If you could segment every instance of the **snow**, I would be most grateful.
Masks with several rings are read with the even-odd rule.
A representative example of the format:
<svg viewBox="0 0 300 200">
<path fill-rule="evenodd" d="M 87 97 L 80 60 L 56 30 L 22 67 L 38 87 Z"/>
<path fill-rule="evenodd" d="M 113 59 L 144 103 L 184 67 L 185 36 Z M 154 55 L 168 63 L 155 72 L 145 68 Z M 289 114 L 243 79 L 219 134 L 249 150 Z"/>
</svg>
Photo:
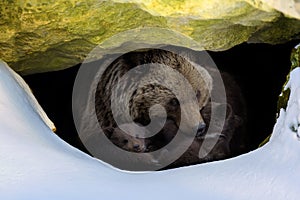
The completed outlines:
<svg viewBox="0 0 300 200">
<path fill-rule="evenodd" d="M 216 199 L 220 200 L 263 199 L 285 199 L 294 200 L 299 199 L 300 171 L 300 142 L 298 138 L 300 119 L 300 69 L 296 68 L 291 74 L 288 86 L 291 88 L 291 94 L 286 111 L 282 110 L 275 126 L 270 142 L 261 148 L 247 154 L 228 160 L 157 172 L 129 172 L 119 170 L 101 161 L 91 157 L 70 146 L 55 135 L 52 131 L 55 127 L 38 104 L 25 82 L 4 63 L 0 61 L 0 199 L 61 199 L 65 200 L 70 199 L 137 199 L 149 200 L 166 198 L 171 199 Z M 292 129 L 293 125 L 297 130 Z"/>
</svg>

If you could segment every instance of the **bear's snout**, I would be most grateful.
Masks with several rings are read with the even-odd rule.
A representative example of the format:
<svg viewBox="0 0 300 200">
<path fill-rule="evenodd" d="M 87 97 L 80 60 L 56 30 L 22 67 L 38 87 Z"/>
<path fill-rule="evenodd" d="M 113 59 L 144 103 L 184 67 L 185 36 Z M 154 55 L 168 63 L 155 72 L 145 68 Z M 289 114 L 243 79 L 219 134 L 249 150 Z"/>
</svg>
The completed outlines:
<svg viewBox="0 0 300 200">
<path fill-rule="evenodd" d="M 138 144 L 133 144 L 133 147 L 134 151 L 138 152 L 141 151 L 142 151 L 142 147 Z"/>
<path fill-rule="evenodd" d="M 200 137 L 203 136 L 206 130 L 206 124 L 204 122 L 200 122 L 197 127 L 197 132 L 196 137 Z"/>
<path fill-rule="evenodd" d="M 141 147 L 140 146 L 139 144 L 135 144 L 134 143 L 133 148 L 137 149 Z"/>
</svg>

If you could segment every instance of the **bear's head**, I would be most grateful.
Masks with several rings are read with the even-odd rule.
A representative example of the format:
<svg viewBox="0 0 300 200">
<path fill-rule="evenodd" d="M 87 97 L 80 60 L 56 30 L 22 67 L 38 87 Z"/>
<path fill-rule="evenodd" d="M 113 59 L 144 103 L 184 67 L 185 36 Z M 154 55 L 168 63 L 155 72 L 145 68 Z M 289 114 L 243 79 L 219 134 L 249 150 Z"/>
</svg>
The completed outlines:
<svg viewBox="0 0 300 200">
<path fill-rule="evenodd" d="M 190 61 L 185 57 L 170 51 L 158 49 L 146 49 L 144 50 L 130 52 L 123 55 L 113 62 L 103 75 L 104 79 L 98 85 L 96 96 L 97 97 L 96 108 L 97 116 L 100 123 L 105 127 L 109 126 L 116 127 L 116 120 L 119 123 L 128 123 L 133 121 L 143 125 L 152 124 L 151 116 L 155 119 L 159 119 L 167 117 L 168 120 L 172 120 L 181 131 L 189 135 L 202 134 L 206 128 L 205 123 L 199 111 L 207 104 L 212 88 L 212 78 L 206 69 Z M 114 108 L 112 112 L 107 108 Z"/>
<path fill-rule="evenodd" d="M 200 73 L 195 69 L 189 69 L 189 72 L 184 72 L 184 68 L 182 73 L 189 82 L 193 90 L 191 95 L 189 90 L 186 89 L 183 85 L 179 84 L 175 78 L 171 84 L 173 85 L 173 90 L 178 91 L 183 98 L 184 99 L 180 101 L 172 91 L 166 87 L 158 84 L 147 84 L 137 89 L 133 94 L 130 100 L 129 109 L 130 114 L 134 121 L 143 125 L 148 125 L 151 121 L 150 117 L 159 123 L 161 118 L 167 117 L 167 120 L 172 120 L 181 131 L 186 134 L 195 136 L 202 134 L 206 129 L 205 123 L 201 115 L 200 110 L 207 104 L 212 86 L 212 81 L 210 76 L 205 69 Z M 188 98 L 194 95 L 194 100 Z M 158 104 L 161 106 L 153 106 Z"/>
</svg>

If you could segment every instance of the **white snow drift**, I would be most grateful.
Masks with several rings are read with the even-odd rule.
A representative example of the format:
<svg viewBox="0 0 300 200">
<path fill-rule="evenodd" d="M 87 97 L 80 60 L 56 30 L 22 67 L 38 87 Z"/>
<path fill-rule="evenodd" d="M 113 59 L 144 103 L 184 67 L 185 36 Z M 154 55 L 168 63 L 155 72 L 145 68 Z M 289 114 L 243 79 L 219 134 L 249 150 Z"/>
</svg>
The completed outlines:
<svg viewBox="0 0 300 200">
<path fill-rule="evenodd" d="M 25 82 L 4 63 L 0 61 L 0 199 L 6 200 L 11 199 L 60 199 L 64 200 L 69 199 L 141 199 L 145 200 L 162 199 L 234 199 L 238 200 L 245 199 L 285 199 L 294 200 L 299 199 L 300 171 L 300 142 L 298 138 L 300 119 L 300 69 L 298 68 L 293 71 L 288 85 L 291 89 L 291 94 L 287 109 L 281 111 L 270 142 L 260 149 L 233 159 L 194 166 L 159 172 L 143 172 L 135 173 L 118 170 L 75 149 L 57 137 L 51 130 L 55 128 L 53 124 L 47 117 L 31 93 Z"/>
</svg>

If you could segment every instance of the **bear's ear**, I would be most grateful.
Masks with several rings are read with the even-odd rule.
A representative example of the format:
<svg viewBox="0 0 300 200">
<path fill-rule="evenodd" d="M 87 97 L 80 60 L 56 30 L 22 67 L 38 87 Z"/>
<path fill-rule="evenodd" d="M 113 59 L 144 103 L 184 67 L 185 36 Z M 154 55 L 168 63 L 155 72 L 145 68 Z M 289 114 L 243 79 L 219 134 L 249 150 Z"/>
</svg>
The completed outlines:
<svg viewBox="0 0 300 200">
<path fill-rule="evenodd" d="M 108 138 L 112 138 L 111 137 L 114 131 L 114 128 L 112 127 L 107 127 L 103 129 L 103 130 L 105 134 Z"/>
</svg>

